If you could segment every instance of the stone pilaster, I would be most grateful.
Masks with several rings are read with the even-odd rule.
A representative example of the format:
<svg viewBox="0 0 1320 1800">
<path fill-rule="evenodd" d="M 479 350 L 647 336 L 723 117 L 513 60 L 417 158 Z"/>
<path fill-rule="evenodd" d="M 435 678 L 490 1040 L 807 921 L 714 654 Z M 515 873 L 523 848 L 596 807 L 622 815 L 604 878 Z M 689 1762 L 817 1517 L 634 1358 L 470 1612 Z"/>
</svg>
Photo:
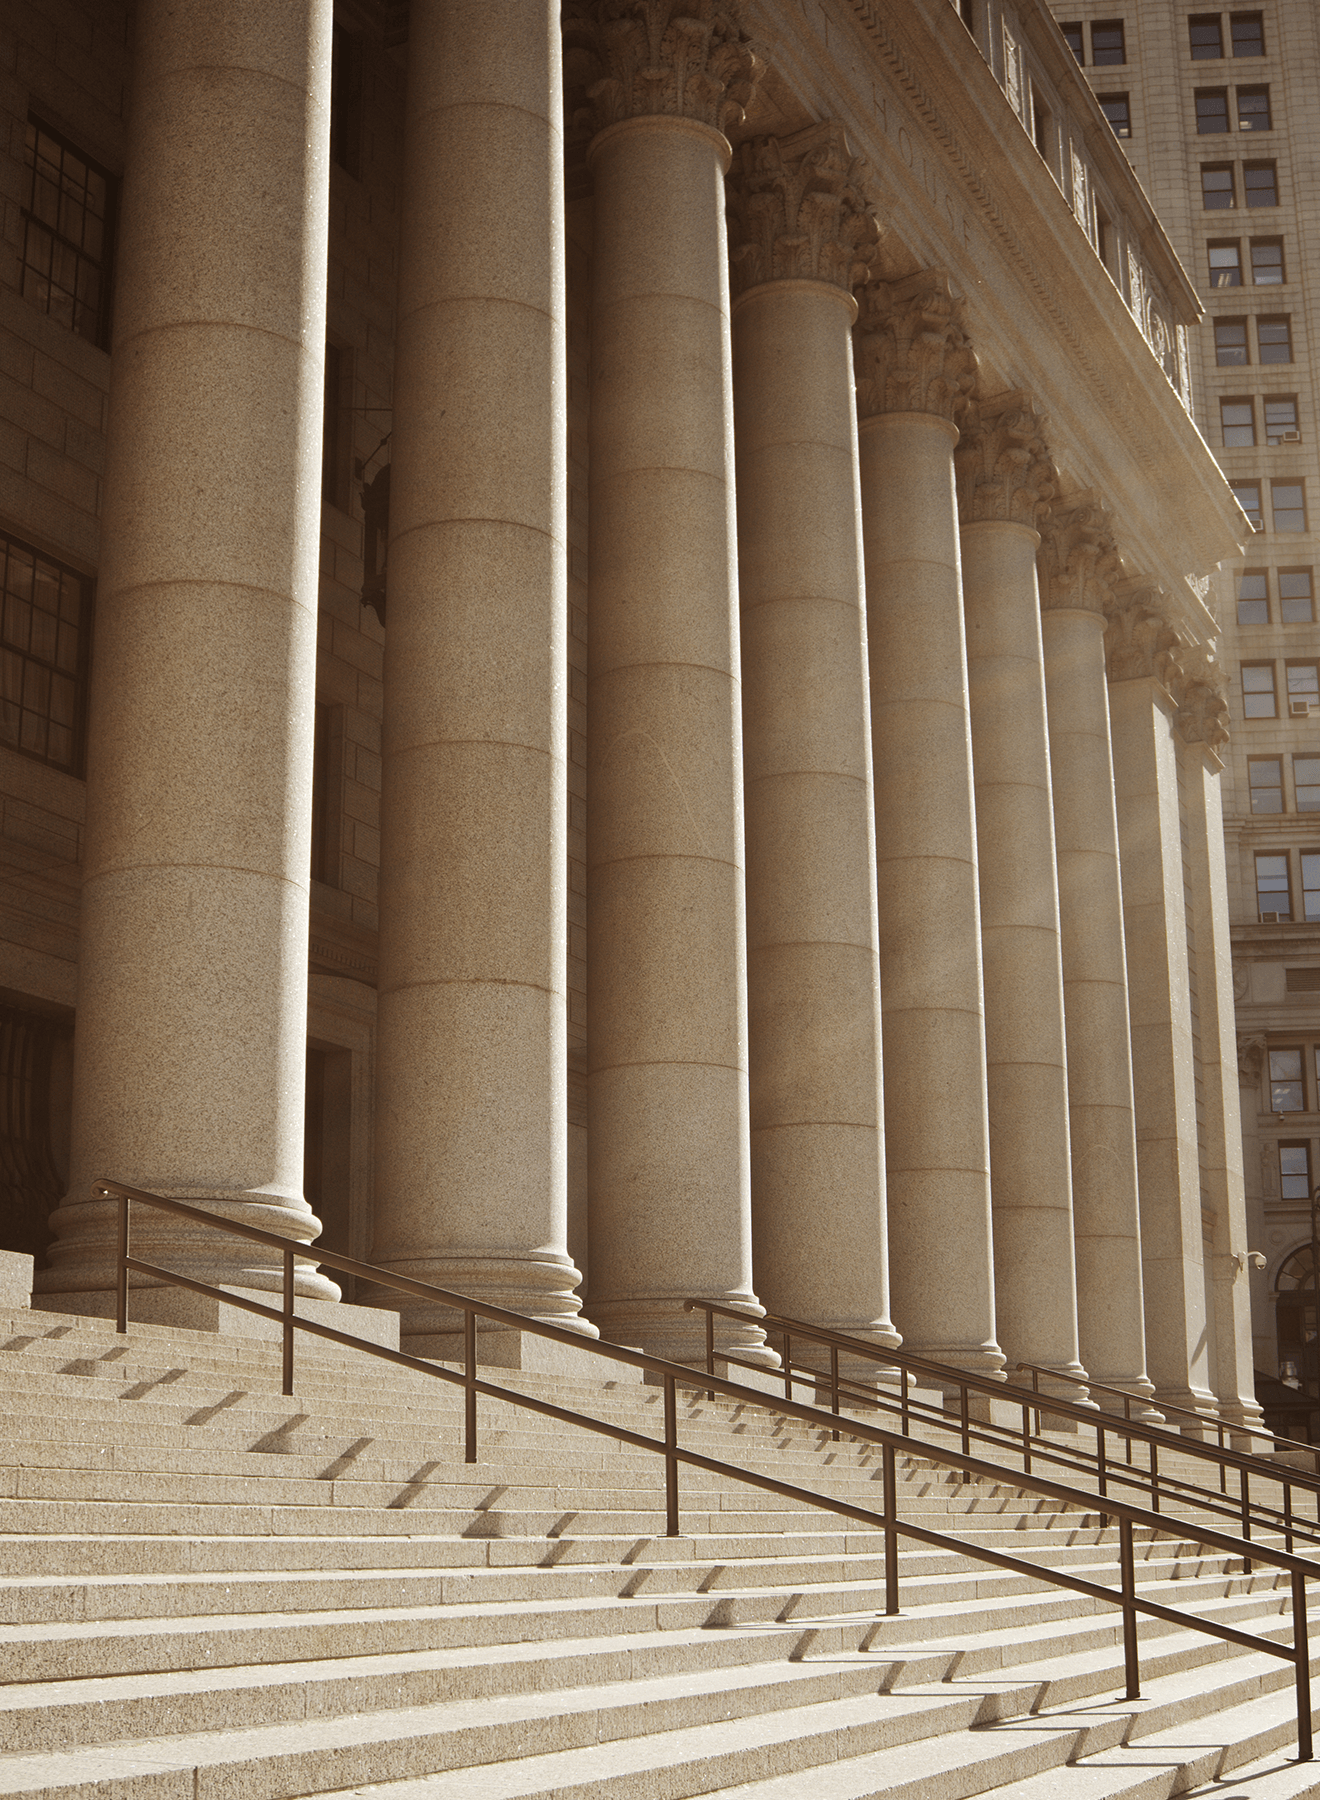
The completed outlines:
<svg viewBox="0 0 1320 1800">
<path fill-rule="evenodd" d="M 975 377 L 975 360 L 945 274 L 932 270 L 892 283 L 875 281 L 862 290 L 855 337 L 874 767 L 885 772 L 876 792 L 877 883 L 886 1080 L 885 1101 L 892 1297 L 895 1322 L 915 1351 L 983 1371 L 1003 1366 L 995 1332 L 984 1021 L 971 738 L 953 451 Z M 950 1243 L 957 1243 L 958 1278 L 951 1280 Z"/>
</svg>

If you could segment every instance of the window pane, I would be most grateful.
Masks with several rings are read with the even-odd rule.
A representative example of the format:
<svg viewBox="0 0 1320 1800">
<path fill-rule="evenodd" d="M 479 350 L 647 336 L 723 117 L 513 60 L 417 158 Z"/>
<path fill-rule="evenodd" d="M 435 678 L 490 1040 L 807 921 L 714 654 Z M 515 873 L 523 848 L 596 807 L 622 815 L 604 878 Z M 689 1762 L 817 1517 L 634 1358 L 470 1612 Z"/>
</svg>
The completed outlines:
<svg viewBox="0 0 1320 1800">
<path fill-rule="evenodd" d="M 26 136 L 26 162 L 30 177 L 26 198 L 23 264 L 20 283 L 22 294 L 50 317 L 100 345 L 104 341 L 106 323 L 101 298 L 104 286 L 102 272 L 109 259 L 106 225 L 109 191 L 107 178 L 74 149 L 36 121 L 29 121 Z"/>
<path fill-rule="evenodd" d="M 1236 91 L 1237 97 L 1238 124 L 1241 131 L 1272 129 L 1272 120 L 1270 100 L 1270 91 L 1268 86 L 1239 87 Z"/>
<path fill-rule="evenodd" d="M 1273 521 L 1275 530 L 1281 532 L 1303 532 L 1307 529 L 1304 496 L 1304 484 L 1297 482 L 1273 482 L 1272 487 Z"/>
<path fill-rule="evenodd" d="M 1281 285 L 1285 280 L 1282 244 L 1281 239 L 1251 239 L 1251 256 L 1253 279 L 1256 285 Z"/>
<path fill-rule="evenodd" d="M 1208 247 L 1210 282 L 1212 288 L 1238 287 L 1242 284 L 1240 257 L 1240 247 L 1238 241 L 1210 242 Z"/>
<path fill-rule="evenodd" d="M 1092 39 L 1092 58 L 1094 65 L 1121 64 L 1126 61 L 1125 49 L 1124 26 L 1121 20 L 1093 22 L 1091 33 Z"/>
<path fill-rule="evenodd" d="M 1230 20 L 1232 52 L 1235 56 L 1264 56 L 1263 29 L 1263 16 L 1261 12 L 1231 13 Z"/>
<path fill-rule="evenodd" d="M 1297 405 L 1294 397 L 1266 397 L 1264 404 L 1267 443 L 1277 445 L 1284 433 L 1295 434 L 1297 430 Z"/>
<path fill-rule="evenodd" d="M 1253 406 L 1250 400 L 1221 400 L 1220 407 L 1223 442 L 1226 447 L 1254 446 L 1255 436 Z"/>
<path fill-rule="evenodd" d="M 1219 319 L 1214 325 L 1216 361 L 1219 366 L 1241 366 L 1247 364 L 1247 329 L 1245 319 Z"/>
<path fill-rule="evenodd" d="M 1191 15 L 1189 22 L 1190 49 L 1192 60 L 1218 59 L 1224 55 L 1220 14 Z"/>
<path fill-rule="evenodd" d="M 1292 359 L 1290 320 L 1286 317 L 1260 317 L 1257 321 L 1257 333 L 1260 363 L 1290 363 Z"/>
<path fill-rule="evenodd" d="M 1061 29 L 1067 43 L 1079 65 L 1084 62 L 1083 33 L 1083 26 L 1079 21 L 1062 24 Z"/>
<path fill-rule="evenodd" d="M 1269 622 L 1267 573 L 1262 570 L 1246 570 L 1239 575 L 1237 586 L 1237 617 L 1239 625 L 1264 624 Z"/>
<path fill-rule="evenodd" d="M 1282 1199 L 1306 1201 L 1310 1195 L 1309 1147 L 1302 1145 L 1287 1145 L 1279 1144 L 1280 1193 Z"/>
<path fill-rule="evenodd" d="M 1301 812 L 1320 811 L 1320 756 L 1294 756 L 1294 784 L 1297 810 Z"/>
<path fill-rule="evenodd" d="M 1132 136 L 1128 94 L 1117 95 L 1097 96 L 1101 108 L 1117 137 L 1126 138 Z"/>
<path fill-rule="evenodd" d="M 1274 674 L 1273 664 L 1243 665 L 1242 676 L 1245 717 L 1276 717 Z"/>
<path fill-rule="evenodd" d="M 1271 1050 L 1269 1054 L 1271 1097 L 1271 1111 L 1282 1112 L 1304 1110 L 1304 1092 L 1302 1074 L 1302 1052 L 1298 1050 Z"/>
<path fill-rule="evenodd" d="M 1255 529 L 1259 530 L 1263 528 L 1263 519 L 1261 511 L 1260 488 L 1258 483 L 1230 483 L 1231 490 L 1238 503 Z"/>
<path fill-rule="evenodd" d="M 1278 204 L 1276 173 L 1275 164 L 1271 163 L 1251 163 L 1244 165 L 1244 191 L 1246 204 L 1250 207 L 1273 206 Z"/>
<path fill-rule="evenodd" d="M 1233 209 L 1235 202 L 1233 166 L 1229 164 L 1202 166 L 1201 175 L 1204 208 L 1212 210 Z"/>
<path fill-rule="evenodd" d="M 85 640 L 86 585 L 79 576 L 26 547 L 0 535 L 0 738 L 3 743 L 72 771 L 75 767 L 82 692 L 81 647 Z"/>
<path fill-rule="evenodd" d="M 1281 619 L 1283 623 L 1311 623 L 1313 618 L 1311 570 L 1280 570 L 1278 574 Z"/>
<path fill-rule="evenodd" d="M 1320 853 L 1303 853 L 1301 858 L 1303 890 L 1303 918 L 1309 922 L 1320 918 Z"/>
<path fill-rule="evenodd" d="M 1315 704 L 1320 703 L 1320 683 L 1317 678 L 1317 665 L 1313 663 L 1298 664 L 1290 663 L 1287 667 L 1287 689 L 1290 700 L 1303 700 Z"/>
<path fill-rule="evenodd" d="M 1282 785 L 1282 761 L 1277 758 L 1264 759 L 1254 759 L 1249 762 L 1249 781 L 1251 800 L 1251 811 L 1255 814 L 1278 814 L 1283 812 Z"/>
<path fill-rule="evenodd" d="M 1196 90 L 1195 99 L 1198 135 L 1225 133 L 1229 130 L 1228 97 L 1227 89 Z"/>
</svg>

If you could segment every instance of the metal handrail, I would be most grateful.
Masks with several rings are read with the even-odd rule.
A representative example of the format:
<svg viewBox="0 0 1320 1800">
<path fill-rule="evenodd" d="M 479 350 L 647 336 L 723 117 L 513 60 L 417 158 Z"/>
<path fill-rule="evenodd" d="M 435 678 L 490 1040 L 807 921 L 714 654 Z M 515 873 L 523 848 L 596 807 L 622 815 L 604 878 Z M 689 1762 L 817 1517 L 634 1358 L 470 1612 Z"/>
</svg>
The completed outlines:
<svg viewBox="0 0 1320 1800">
<path fill-rule="evenodd" d="M 678 1466 L 688 1466 L 857 1521 L 884 1533 L 886 1617 L 899 1612 L 898 1539 L 904 1537 L 1120 1607 L 1122 1618 L 1127 1699 L 1140 1699 L 1137 1616 L 1151 1616 L 1293 1664 L 1295 1678 L 1298 1761 L 1312 1761 L 1313 1749 L 1305 1579 L 1320 1576 L 1320 1563 L 1182 1522 L 1109 1496 L 1102 1510 L 1119 1521 L 1120 1583 L 1118 1589 L 1091 1582 L 1065 1568 L 1040 1565 L 899 1518 L 896 1457 L 917 1447 L 927 1459 L 970 1476 L 1092 1510 L 1095 1495 L 1031 1473 L 1017 1474 L 965 1454 L 893 1433 L 866 1421 L 775 1396 L 718 1375 L 574 1332 L 323 1249 L 308 1257 L 308 1245 L 105 1177 L 93 1182 L 93 1196 L 118 1201 L 116 1331 L 127 1333 L 129 1272 L 184 1288 L 282 1324 L 284 1394 L 293 1394 L 295 1332 L 304 1331 L 465 1389 L 465 1461 L 476 1462 L 478 1395 L 499 1400 L 665 1457 L 667 1535 L 680 1536 Z M 678 1442 L 676 1392 L 678 1384 L 772 1409 L 820 1428 L 837 1429 L 882 1449 L 883 1510 L 882 1514 L 683 1447 Z M 478 1378 L 475 1328 L 478 1317 L 660 1376 L 664 1400 L 664 1436 L 658 1439 Z M 1247 1553 L 1289 1574 L 1293 1641 L 1289 1646 L 1146 1599 L 1136 1590 L 1133 1527 L 1185 1539 L 1236 1558 Z M 362 1277 L 379 1286 L 442 1304 L 464 1315 L 464 1359 L 462 1372 L 329 1327 L 294 1312 L 294 1264 L 298 1258 Z M 141 1260 L 130 1254 L 130 1209 L 135 1202 L 280 1251 L 283 1269 L 282 1306 L 277 1309 Z M 749 1313 L 722 1308 L 746 1323 Z"/>
<path fill-rule="evenodd" d="M 1011 1384 L 800 1320 L 766 1312 L 758 1321 L 763 1330 L 779 1334 L 786 1395 L 790 1393 L 795 1371 L 820 1388 L 825 1382 L 823 1371 L 791 1362 L 794 1337 L 829 1347 L 831 1408 L 836 1414 L 843 1393 L 869 1408 L 900 1413 L 906 1437 L 913 1417 L 921 1424 L 959 1430 L 963 1454 L 969 1454 L 973 1440 L 1022 1454 L 1024 1473 L 1030 1473 L 1034 1456 L 1092 1476 L 1103 1500 L 1113 1481 L 1149 1491 L 1152 1510 L 1159 1512 L 1165 1496 L 1192 1502 L 1207 1512 L 1239 1520 L 1243 1539 L 1250 1539 L 1253 1524 L 1283 1530 L 1289 1551 L 1298 1534 L 1320 1543 L 1320 1479 L 1289 1467 L 1284 1469 L 1255 1454 L 1212 1445 L 1125 1416 L 1123 1420 L 1059 1396 L 1041 1395 L 1037 1380 L 1029 1396 Z M 839 1353 L 898 1369 L 901 1378 L 898 1402 L 839 1378 Z M 1217 1465 L 1222 1505 L 1206 1487 L 1160 1469 L 1160 1447 Z M 1041 1436 L 1041 1414 L 1071 1419 L 1096 1432 L 1096 1453 L 1049 1444 Z M 1022 1408 L 1022 1427 L 971 1419 L 969 1397 L 973 1391 Z M 910 1373 L 928 1375 L 944 1389 L 958 1388 L 959 1408 L 955 1427 L 948 1410 L 911 1397 Z M 714 1368 L 713 1316 L 746 1317 L 720 1301 L 688 1300 L 684 1308 L 706 1314 L 706 1360 L 708 1371 Z M 1278 1483 L 1284 1493 L 1282 1509 L 1252 1498 L 1250 1482 L 1253 1473 Z M 1316 1494 L 1317 1520 L 1301 1525 L 1291 1506 L 1294 1486 Z M 1115 1434 L 1126 1441 L 1126 1462 L 1118 1463 L 1107 1455 L 1106 1434 Z M 1148 1468 L 1144 1473 L 1132 1458 L 1133 1442 L 1148 1446 Z M 1236 1505 L 1227 1498 L 1227 1469 L 1237 1470 L 1239 1492 Z M 721 1360 L 750 1368 L 756 1366 L 723 1351 Z M 1030 1431 L 1031 1414 L 1036 1416 L 1036 1434 Z"/>
</svg>

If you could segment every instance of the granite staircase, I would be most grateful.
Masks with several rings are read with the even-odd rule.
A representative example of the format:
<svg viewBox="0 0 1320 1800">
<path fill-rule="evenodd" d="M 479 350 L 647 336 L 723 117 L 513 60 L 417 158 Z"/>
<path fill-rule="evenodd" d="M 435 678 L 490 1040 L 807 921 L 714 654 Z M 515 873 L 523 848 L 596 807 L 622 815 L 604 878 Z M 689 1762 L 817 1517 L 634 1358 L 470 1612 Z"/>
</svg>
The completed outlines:
<svg viewBox="0 0 1320 1800">
<path fill-rule="evenodd" d="M 0 1661 L 0 1794 L 55 1800 L 296 1800 L 333 1793 L 396 1800 L 867 1800 L 955 1800 L 990 1793 L 1026 1800 L 1160 1800 L 1174 1793 L 1279 1800 L 1320 1793 L 1320 1764 L 1297 1764 L 1291 1667 L 1159 1619 L 1141 1622 L 1142 1699 L 1126 1702 L 1118 1609 L 943 1549 L 901 1552 L 901 1614 L 886 1618 L 881 1535 L 724 1478 L 684 1470 L 681 1539 L 665 1538 L 662 1459 L 493 1401 L 481 1402 L 480 1463 L 463 1463 L 461 1392 L 353 1354 L 300 1347 L 295 1397 L 281 1396 L 278 1347 L 214 1334 L 136 1325 L 121 1339 L 108 1322 L 21 1311 L 0 1316 Z M 901 1515 L 1117 1587 L 1116 1536 L 1096 1509 L 1067 1508 L 990 1479 L 968 1482 L 915 1452 L 898 1463 Z M 754 1405 L 690 1394 L 678 1402 L 683 1443 L 878 1511 L 882 1501 L 880 1451 Z M 1172 1537 L 1137 1534 L 1141 1592 L 1279 1642 L 1291 1642 L 1287 1577 Z M 659 1436 L 660 1390 L 603 1374 L 600 1381 L 509 1375 L 507 1383 Z"/>
</svg>

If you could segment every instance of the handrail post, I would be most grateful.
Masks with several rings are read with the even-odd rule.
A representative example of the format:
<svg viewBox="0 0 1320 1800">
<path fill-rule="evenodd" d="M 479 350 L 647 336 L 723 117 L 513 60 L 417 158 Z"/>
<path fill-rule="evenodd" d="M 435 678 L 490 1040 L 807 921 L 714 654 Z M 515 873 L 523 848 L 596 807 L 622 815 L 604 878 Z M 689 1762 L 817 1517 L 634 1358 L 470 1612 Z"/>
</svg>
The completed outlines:
<svg viewBox="0 0 1320 1800">
<path fill-rule="evenodd" d="M 1121 1517 L 1119 1522 L 1122 1605 L 1126 1689 L 1126 1698 L 1133 1701 L 1140 1698 L 1140 1688 L 1135 1597 L 1135 1578 L 1132 1522 Z"/>
<path fill-rule="evenodd" d="M 674 1538 L 680 1536 L 679 1523 L 679 1510 L 677 1438 L 676 1385 L 674 1376 L 666 1374 L 664 1378 L 664 1419 L 665 1439 L 667 1536 Z"/>
<path fill-rule="evenodd" d="M 1285 1480 L 1283 1484 L 1284 1513 L 1285 1523 L 1285 1540 L 1286 1548 L 1289 1554 L 1293 1553 L 1294 1543 L 1291 1497 L 1292 1489 L 1291 1483 Z"/>
<path fill-rule="evenodd" d="M 899 1614 L 896 1467 L 895 1451 L 891 1445 L 884 1445 L 883 1452 L 886 1616 L 893 1616 Z"/>
<path fill-rule="evenodd" d="M 1097 1450 L 1096 1455 L 1098 1483 L 1098 1491 L 1102 1499 L 1107 1493 L 1106 1446 L 1103 1423 L 1097 1421 Z"/>
<path fill-rule="evenodd" d="M 791 1336 L 787 1329 L 782 1332 L 784 1345 L 784 1388 L 785 1398 L 791 1401 L 792 1393 Z"/>
<path fill-rule="evenodd" d="M 1152 1439 L 1149 1444 L 1149 1465 L 1151 1492 L 1151 1510 L 1158 1513 L 1161 1509 L 1160 1502 L 1158 1460 L 1158 1444 Z"/>
<path fill-rule="evenodd" d="M 1291 1576 L 1298 1720 L 1298 1761 L 1307 1762 L 1313 1759 L 1308 1632 L 1306 1607 L 1305 1574 L 1297 1569 Z"/>
<path fill-rule="evenodd" d="M 1130 1467 L 1133 1462 L 1133 1444 L 1130 1432 L 1124 1436 L 1126 1440 L 1126 1462 Z M 1130 1398 L 1124 1397 L 1124 1415 L 1125 1423 L 1131 1425 L 1131 1405 Z"/>
<path fill-rule="evenodd" d="M 905 1438 L 910 1436 L 909 1391 L 909 1373 L 905 1365 L 900 1369 L 901 1383 L 901 1406 L 902 1434 Z"/>
<path fill-rule="evenodd" d="M 127 1332 L 127 1303 L 128 1275 L 127 1262 L 129 1246 L 129 1196 L 121 1191 L 119 1197 L 118 1220 L 118 1253 L 116 1330 L 119 1335 Z"/>
<path fill-rule="evenodd" d="M 840 1412 L 839 1379 L 839 1363 L 838 1348 L 836 1344 L 830 1343 L 831 1394 L 831 1410 L 837 1419 Z M 832 1433 L 833 1442 L 838 1442 L 840 1434 L 837 1428 Z"/>
<path fill-rule="evenodd" d="M 965 1381 L 960 1383 L 961 1443 L 963 1456 L 970 1456 L 969 1390 Z M 968 1473 L 964 1470 L 962 1485 L 967 1484 L 970 1480 Z"/>
<path fill-rule="evenodd" d="M 713 1377 L 715 1373 L 714 1356 L 714 1313 L 708 1303 L 705 1308 L 706 1372 Z M 707 1391 L 707 1401 L 713 1403 L 715 1399 L 715 1392 L 712 1388 Z"/>
<path fill-rule="evenodd" d="M 1249 1542 L 1251 1537 L 1251 1523 L 1249 1493 L 1249 1471 L 1245 1466 L 1239 1470 L 1240 1492 L 1240 1513 L 1243 1538 Z M 1244 1560 L 1244 1572 L 1250 1575 L 1253 1566 L 1251 1557 L 1247 1556 Z"/>
<path fill-rule="evenodd" d="M 1227 1465 L 1221 1460 L 1219 1465 L 1220 1481 L 1220 1492 L 1227 1494 Z M 1224 1426 L 1221 1418 L 1217 1423 L 1218 1446 L 1221 1454 L 1224 1450 Z"/>
<path fill-rule="evenodd" d="M 477 1390 L 476 1314 L 468 1308 L 464 1314 L 465 1408 L 465 1462 L 475 1464 L 477 1460 Z"/>
<path fill-rule="evenodd" d="M 1023 1471 L 1025 1475 L 1031 1473 L 1031 1433 L 1030 1428 L 1031 1410 L 1030 1403 L 1024 1400 L 1022 1404 Z"/>
<path fill-rule="evenodd" d="M 293 1255 L 292 1246 L 287 1246 L 283 1252 L 283 1395 L 292 1396 L 294 1389 L 294 1329 L 293 1318 L 294 1284 Z"/>
</svg>

